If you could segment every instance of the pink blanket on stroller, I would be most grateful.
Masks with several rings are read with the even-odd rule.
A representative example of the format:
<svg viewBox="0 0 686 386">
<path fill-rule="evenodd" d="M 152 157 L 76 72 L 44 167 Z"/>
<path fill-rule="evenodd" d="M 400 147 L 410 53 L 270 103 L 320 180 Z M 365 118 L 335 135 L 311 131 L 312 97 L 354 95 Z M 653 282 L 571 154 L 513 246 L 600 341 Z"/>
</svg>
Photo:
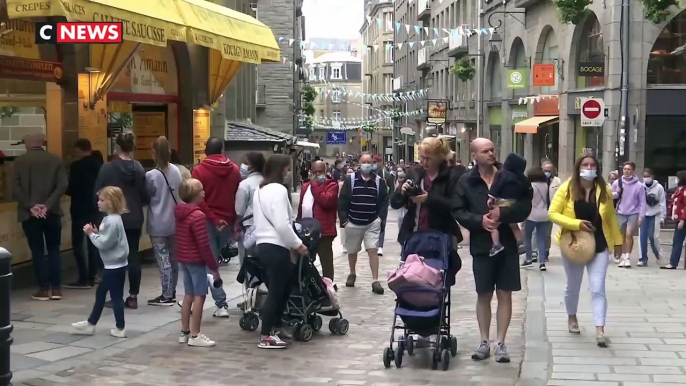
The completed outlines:
<svg viewBox="0 0 686 386">
<path fill-rule="evenodd" d="M 432 308 L 440 305 L 441 297 L 439 294 L 432 292 L 403 292 L 402 289 L 411 288 L 427 288 L 438 289 L 442 288 L 443 282 L 443 272 L 426 264 L 423 257 L 416 254 L 412 254 L 407 257 L 404 263 L 395 271 L 389 272 L 388 283 L 388 287 L 397 294 L 399 295 L 400 300 L 413 306 L 421 308 Z"/>
</svg>

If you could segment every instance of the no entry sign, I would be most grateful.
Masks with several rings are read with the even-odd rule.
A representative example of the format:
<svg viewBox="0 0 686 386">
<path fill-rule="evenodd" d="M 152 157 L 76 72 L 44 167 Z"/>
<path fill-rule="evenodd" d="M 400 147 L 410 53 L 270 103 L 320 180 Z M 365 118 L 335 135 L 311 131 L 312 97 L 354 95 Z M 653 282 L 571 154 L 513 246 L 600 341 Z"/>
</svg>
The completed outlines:
<svg viewBox="0 0 686 386">
<path fill-rule="evenodd" d="M 592 127 L 597 127 L 602 126 L 605 120 L 605 115 L 604 113 L 605 107 L 603 99 L 597 98 L 581 98 L 580 108 L 581 118 L 581 126 Z"/>
</svg>

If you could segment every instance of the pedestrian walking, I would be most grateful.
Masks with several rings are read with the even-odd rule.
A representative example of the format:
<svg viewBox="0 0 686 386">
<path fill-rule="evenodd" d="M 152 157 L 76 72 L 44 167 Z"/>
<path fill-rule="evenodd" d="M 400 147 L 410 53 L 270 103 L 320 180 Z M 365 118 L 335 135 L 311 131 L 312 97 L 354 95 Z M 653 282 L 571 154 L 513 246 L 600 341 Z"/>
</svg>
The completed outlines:
<svg viewBox="0 0 686 386">
<path fill-rule="evenodd" d="M 61 159 L 57 156 L 49 153 L 43 148 L 46 137 L 42 134 L 32 134 L 24 137 L 24 144 L 27 152 L 14 160 L 14 177 L 13 196 L 17 201 L 17 219 L 21 224 L 31 252 L 34 275 L 39 288 L 32 296 L 33 299 L 42 301 L 62 299 L 61 282 L 61 257 L 60 253 L 62 222 L 63 213 L 60 201 L 68 186 L 66 172 Z M 45 252 L 47 248 L 47 266 L 45 260 Z"/>
<path fill-rule="evenodd" d="M 677 174 L 678 182 L 678 186 L 676 190 L 672 195 L 668 211 L 671 219 L 677 222 L 677 225 L 674 231 L 671 255 L 669 264 L 659 267 L 663 269 L 673 270 L 677 268 L 681 258 L 684 242 L 686 239 L 686 228 L 684 225 L 686 221 L 686 171 L 679 171 Z"/>
<path fill-rule="evenodd" d="M 647 266 L 648 260 L 648 241 L 657 260 L 660 260 L 660 247 L 658 242 L 656 242 L 655 229 L 666 219 L 666 194 L 664 188 L 659 182 L 654 179 L 654 172 L 650 169 L 646 168 L 643 173 L 643 182 L 645 187 L 646 203 L 646 214 L 639 231 L 639 237 L 641 256 L 637 265 L 641 267 Z"/>
<path fill-rule="evenodd" d="M 301 255 L 305 255 L 309 252 L 293 229 L 291 197 L 290 192 L 284 186 L 284 182 L 288 175 L 291 159 L 286 155 L 277 154 L 270 157 L 267 161 L 264 173 L 264 179 L 254 196 L 253 205 L 257 254 L 266 274 L 266 281 L 268 288 L 268 293 L 266 301 L 261 311 L 262 322 L 260 339 L 258 344 L 258 348 L 269 349 L 284 349 L 292 339 L 283 329 L 282 317 L 287 303 L 292 277 L 291 251 L 294 250 Z"/>
<path fill-rule="evenodd" d="M 646 212 L 646 193 L 644 185 L 641 183 L 635 174 L 635 163 L 628 161 L 623 164 L 623 176 L 613 183 L 612 188 L 613 198 L 619 199 L 616 208 L 620 229 L 625 238 L 623 245 L 623 253 L 619 258 L 615 258 L 615 262 L 621 268 L 631 268 L 631 263 L 630 256 L 633 250 L 634 242 L 634 237 L 638 232 L 644 219 Z"/>
<path fill-rule="evenodd" d="M 205 197 L 202 183 L 196 179 L 190 179 L 181 183 L 179 190 L 179 197 L 183 202 L 175 207 L 175 235 L 177 239 L 177 250 L 180 269 L 183 275 L 184 297 L 182 304 L 181 331 L 179 338 L 179 343 L 197 347 L 213 347 L 216 343 L 200 332 L 201 328 L 203 309 L 208 287 L 209 275 L 214 286 L 222 284 L 218 268 L 217 261 L 212 251 L 206 216 L 200 205 Z"/>
<path fill-rule="evenodd" d="M 339 203 L 340 201 L 340 196 L 346 178 L 350 178 L 350 175 L 354 175 L 354 171 L 352 167 L 348 166 L 344 167 L 342 175 L 345 176 L 338 181 L 339 193 Z M 342 248 L 342 254 L 347 256 L 348 253 L 346 247 L 346 240 L 345 227 L 339 226 L 340 241 Z M 343 224 L 338 217 L 338 225 Z"/>
<path fill-rule="evenodd" d="M 107 186 L 113 186 L 121 189 L 126 200 L 127 211 L 121 215 L 129 248 L 128 259 L 129 294 L 124 303 L 125 308 L 138 309 L 137 297 L 140 291 L 141 277 L 141 267 L 139 249 L 139 244 L 144 220 L 143 207 L 149 204 L 149 198 L 146 186 L 145 170 L 139 162 L 133 159 L 133 153 L 135 146 L 134 135 L 130 132 L 118 134 L 115 143 L 115 156 L 112 161 L 102 165 L 95 184 L 96 193 Z M 105 306 L 111 309 L 113 301 L 108 301 Z"/>
<path fill-rule="evenodd" d="M 542 168 L 534 168 L 528 172 L 527 178 L 533 190 L 532 203 L 532 210 L 524 224 L 524 243 L 526 250 L 526 255 L 525 260 L 522 264 L 522 267 L 529 267 L 533 265 L 533 236 L 535 231 L 538 245 L 539 270 L 543 271 L 547 270 L 546 263 L 548 256 L 549 249 L 546 238 L 549 238 L 552 231 L 552 223 L 549 218 L 548 211 L 550 204 L 550 188 L 548 184 L 548 179 Z"/>
<path fill-rule="evenodd" d="M 74 152 L 77 159 L 71 163 L 70 167 L 68 187 L 66 193 L 71 199 L 70 209 L 71 219 L 71 228 L 73 251 L 78 273 L 78 281 L 65 284 L 65 288 L 78 289 L 89 289 L 95 286 L 95 280 L 102 263 L 97 250 L 88 237 L 84 237 L 83 227 L 88 224 L 99 224 L 101 217 L 97 207 L 97 199 L 94 194 L 96 180 L 103 162 L 93 154 L 91 142 L 87 139 L 81 138 L 74 143 Z M 84 253 L 84 238 L 86 243 L 86 253 Z"/>
<path fill-rule="evenodd" d="M 338 196 L 339 190 L 338 183 L 325 173 L 325 164 L 321 161 L 315 161 L 312 165 L 312 176 L 309 182 L 306 182 L 301 190 L 297 219 L 308 218 L 314 218 L 322 225 L 322 234 L 317 247 L 317 254 L 319 257 L 322 268 L 322 275 L 334 281 L 333 242 L 337 235 L 336 228 L 336 221 L 338 205 Z"/>
<path fill-rule="evenodd" d="M 593 257 L 586 264 L 576 264 L 563 255 L 562 261 L 567 279 L 565 294 L 565 304 L 568 317 L 568 330 L 570 334 L 581 334 L 577 316 L 578 303 L 584 268 L 588 271 L 593 317 L 596 328 L 596 341 L 598 346 L 607 347 L 607 339 L 605 335 L 605 328 L 607 309 L 607 300 L 605 290 L 606 275 L 610 253 L 614 253 L 615 257 L 621 257 L 623 238 L 612 201 L 612 194 L 602 176 L 598 174 L 598 160 L 593 156 L 587 153 L 576 161 L 572 177 L 561 185 L 552 202 L 549 211 L 550 220 L 561 227 L 561 232 L 557 236 L 558 243 L 564 231 L 587 232 L 593 234 L 595 248 Z"/>
<path fill-rule="evenodd" d="M 356 279 L 356 266 L 358 254 L 363 245 L 368 254 L 372 276 L 372 291 L 377 294 L 383 294 L 384 290 L 379 281 L 378 275 L 379 265 L 379 259 L 377 251 L 381 228 L 382 219 L 387 218 L 388 204 L 388 195 L 385 181 L 373 172 L 373 160 L 371 154 L 363 153 L 360 158 L 360 171 L 346 178 L 339 199 L 339 220 L 346 233 L 346 247 L 350 270 L 346 283 L 346 287 L 354 287 Z"/>
<path fill-rule="evenodd" d="M 392 174 L 384 167 L 382 159 L 380 155 L 373 155 L 373 165 L 372 170 L 380 177 L 384 180 L 387 188 L 387 193 L 389 197 L 393 193 L 394 179 Z M 381 223 L 381 229 L 379 237 L 379 241 L 377 247 L 377 253 L 379 256 L 383 256 L 383 249 L 385 237 L 385 231 L 387 218 L 383 217 Z M 387 210 L 385 211 L 386 215 L 387 215 Z"/>
<path fill-rule="evenodd" d="M 548 186 L 548 194 L 546 197 L 546 202 L 548 208 L 561 183 L 560 179 L 557 175 L 556 169 L 552 161 L 546 159 L 543 161 L 541 166 L 546 177 L 546 181 Z M 532 239 L 532 262 L 537 262 L 539 259 L 538 242 L 533 239 L 537 240 L 539 236 L 538 232 L 534 230 L 534 236 Z M 544 235 L 540 235 L 544 238 L 546 249 L 545 253 L 546 259 L 541 262 L 546 263 L 550 256 L 550 251 L 552 235 L 552 225 L 550 231 Z"/>
<path fill-rule="evenodd" d="M 476 312 L 482 341 L 472 356 L 472 360 L 484 360 L 490 356 L 491 302 L 495 291 L 498 300 L 497 313 L 498 317 L 495 356 L 496 362 L 507 363 L 511 360 L 505 342 L 506 336 L 512 313 L 512 292 L 521 290 L 521 282 L 519 270 L 519 257 L 517 241 L 510 225 L 522 222 L 527 218 L 531 210 L 531 191 L 526 197 L 522 197 L 506 208 L 495 208 L 491 210 L 488 206 L 488 191 L 500 166 L 496 160 L 494 146 L 490 140 L 483 138 L 476 138 L 470 145 L 471 154 L 476 166 L 458 180 L 456 193 L 453 197 L 452 212 L 456 221 L 470 231 L 470 251 L 473 258 L 473 268 L 477 297 Z M 489 255 L 492 244 L 491 231 L 497 228 L 500 233 L 500 240 L 505 250 L 494 256 Z"/>
<path fill-rule="evenodd" d="M 102 280 L 98 286 L 92 311 L 87 321 L 78 322 L 71 324 L 75 334 L 82 335 L 93 335 L 97 324 L 102 314 L 108 292 L 112 301 L 112 307 L 114 312 L 116 328 L 110 331 L 111 336 L 119 338 L 126 338 L 123 297 L 124 287 L 128 262 L 129 246 L 121 215 L 127 210 L 124 194 L 119 187 L 107 186 L 98 192 L 97 206 L 100 211 L 106 214 L 98 228 L 92 224 L 84 224 L 83 231 L 98 249 L 104 266 Z"/>
<path fill-rule="evenodd" d="M 180 185 L 183 179 L 180 171 L 175 165 L 170 163 L 171 153 L 169 143 L 166 137 L 162 136 L 155 140 L 152 146 L 152 154 L 156 167 L 146 173 L 146 181 L 147 191 L 150 198 L 150 203 L 148 207 L 147 226 L 147 232 L 150 238 L 159 271 L 161 287 L 161 295 L 148 301 L 148 305 L 155 306 L 170 306 L 176 303 L 176 288 L 178 280 L 178 263 L 176 253 L 175 220 L 174 211 L 180 200 L 178 194 Z"/>
<path fill-rule="evenodd" d="M 251 152 L 245 155 L 244 160 L 240 167 L 241 176 L 243 179 L 240 183 L 236 195 L 236 201 L 235 205 L 237 218 L 237 227 L 240 228 L 241 223 L 246 229 L 254 224 L 254 219 L 250 218 L 245 220 L 242 219 L 253 216 L 252 205 L 255 191 L 263 181 L 263 172 L 266 162 L 264 155 L 258 152 Z M 246 253 L 242 238 L 238 242 L 238 251 L 239 261 L 242 266 Z"/>
</svg>

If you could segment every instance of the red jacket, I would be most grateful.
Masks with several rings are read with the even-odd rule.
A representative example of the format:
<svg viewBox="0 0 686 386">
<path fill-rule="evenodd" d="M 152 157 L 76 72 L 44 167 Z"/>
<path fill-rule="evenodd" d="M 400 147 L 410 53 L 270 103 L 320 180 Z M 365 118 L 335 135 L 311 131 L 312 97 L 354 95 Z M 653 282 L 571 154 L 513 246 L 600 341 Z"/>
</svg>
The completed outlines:
<svg viewBox="0 0 686 386">
<path fill-rule="evenodd" d="M 667 217 L 676 221 L 686 220 L 686 187 L 679 187 L 673 194 L 670 201 L 668 210 Z M 675 217 L 672 216 L 674 212 Z"/>
<path fill-rule="evenodd" d="M 199 264 L 207 266 L 211 271 L 216 272 L 218 268 L 216 260 L 211 250 L 205 215 L 198 205 L 181 203 L 175 207 L 175 233 L 178 262 L 186 264 Z"/>
<path fill-rule="evenodd" d="M 322 229 L 322 236 L 327 237 L 336 237 L 337 233 L 336 227 L 336 222 L 338 206 L 338 193 L 339 189 L 337 181 L 328 177 L 324 183 L 312 182 L 305 182 L 300 193 L 300 203 L 298 209 L 297 219 L 302 219 L 302 208 L 303 198 L 306 191 L 310 187 L 314 198 L 313 213 L 314 218 L 321 223 Z"/>
<path fill-rule="evenodd" d="M 203 185 L 205 193 L 205 199 L 199 205 L 208 218 L 213 224 L 218 225 L 222 220 L 231 226 L 235 223 L 236 219 L 235 204 L 235 196 L 241 179 L 239 167 L 223 155 L 211 155 L 206 158 L 198 165 L 193 168 L 192 177 L 199 180 Z"/>
</svg>

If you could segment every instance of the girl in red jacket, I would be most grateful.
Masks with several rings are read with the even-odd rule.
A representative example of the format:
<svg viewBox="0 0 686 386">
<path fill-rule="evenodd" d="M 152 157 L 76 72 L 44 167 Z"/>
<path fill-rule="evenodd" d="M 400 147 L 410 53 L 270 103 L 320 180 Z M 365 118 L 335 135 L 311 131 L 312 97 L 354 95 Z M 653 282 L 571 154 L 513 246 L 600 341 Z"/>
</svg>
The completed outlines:
<svg viewBox="0 0 686 386">
<path fill-rule="evenodd" d="M 203 309 L 208 287 L 208 280 L 207 269 L 211 272 L 215 283 L 221 283 L 216 260 L 211 250 L 205 215 L 198 205 L 204 198 L 204 192 L 202 184 L 199 180 L 192 178 L 181 183 L 179 190 L 179 197 L 185 204 L 177 205 L 175 209 L 177 253 L 179 265 L 179 272 L 183 274 L 183 281 L 185 294 L 182 304 L 182 330 L 179 339 L 179 343 L 186 343 L 190 346 L 203 347 L 212 347 L 216 343 L 200 332 Z"/>
<path fill-rule="evenodd" d="M 672 250 L 669 264 L 659 267 L 662 269 L 676 269 L 679 263 L 681 257 L 683 245 L 686 238 L 686 227 L 684 226 L 686 221 L 686 171 L 681 171 L 677 173 L 678 183 L 678 188 L 673 194 L 670 203 L 667 215 L 669 217 L 673 220 L 677 221 L 677 226 L 674 232 Z"/>
</svg>

